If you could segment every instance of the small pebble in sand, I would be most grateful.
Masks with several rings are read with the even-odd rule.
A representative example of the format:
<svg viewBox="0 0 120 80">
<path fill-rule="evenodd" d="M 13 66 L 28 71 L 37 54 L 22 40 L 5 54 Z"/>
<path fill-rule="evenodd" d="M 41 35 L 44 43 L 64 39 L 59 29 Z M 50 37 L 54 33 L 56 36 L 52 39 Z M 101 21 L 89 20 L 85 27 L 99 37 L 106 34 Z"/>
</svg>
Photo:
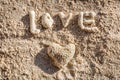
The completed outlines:
<svg viewBox="0 0 120 80">
<path fill-rule="evenodd" d="M 37 34 L 41 31 L 40 30 L 36 28 L 35 19 L 35 14 L 34 10 L 30 10 L 32 11 L 29 11 L 30 25 L 30 32 L 33 34 Z"/>
<path fill-rule="evenodd" d="M 58 67 L 59 68 L 64 68 L 64 65 L 65 67 L 68 63 L 73 57 L 75 53 L 75 45 L 73 44 L 69 44 L 65 46 L 62 46 L 56 43 L 51 43 L 47 48 L 47 53 L 51 58 L 54 62 L 54 65 Z"/>
<path fill-rule="evenodd" d="M 99 32 L 98 28 L 97 27 L 93 27 L 91 26 L 95 25 L 95 19 L 96 13 L 91 11 L 92 12 L 80 12 L 78 20 L 78 24 L 81 29 L 89 32 Z M 89 27 L 86 27 L 87 26 Z"/>
<path fill-rule="evenodd" d="M 70 14 L 66 16 L 63 12 L 59 12 L 59 16 L 61 20 L 64 27 L 67 27 L 69 23 L 72 18 L 73 14 L 72 13 L 68 13 Z"/>
<path fill-rule="evenodd" d="M 45 13 L 44 15 L 43 13 L 42 19 L 42 23 L 43 27 L 48 28 L 50 28 L 50 30 L 53 26 L 54 22 L 52 18 L 49 13 Z"/>
</svg>

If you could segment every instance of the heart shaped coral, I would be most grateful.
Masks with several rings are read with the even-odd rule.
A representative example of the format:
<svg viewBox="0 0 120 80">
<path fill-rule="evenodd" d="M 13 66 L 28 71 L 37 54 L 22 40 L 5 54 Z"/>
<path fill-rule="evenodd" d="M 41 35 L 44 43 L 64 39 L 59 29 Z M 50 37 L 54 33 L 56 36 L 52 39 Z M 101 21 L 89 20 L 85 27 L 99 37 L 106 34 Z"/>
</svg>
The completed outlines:
<svg viewBox="0 0 120 80">
<path fill-rule="evenodd" d="M 68 64 L 68 63 L 73 57 L 75 53 L 75 45 L 73 44 L 69 44 L 65 46 L 62 46 L 58 44 L 54 43 L 53 43 L 47 47 L 47 53 L 51 58 L 54 62 L 54 65 L 58 67 L 59 68 L 61 68 Z"/>
</svg>

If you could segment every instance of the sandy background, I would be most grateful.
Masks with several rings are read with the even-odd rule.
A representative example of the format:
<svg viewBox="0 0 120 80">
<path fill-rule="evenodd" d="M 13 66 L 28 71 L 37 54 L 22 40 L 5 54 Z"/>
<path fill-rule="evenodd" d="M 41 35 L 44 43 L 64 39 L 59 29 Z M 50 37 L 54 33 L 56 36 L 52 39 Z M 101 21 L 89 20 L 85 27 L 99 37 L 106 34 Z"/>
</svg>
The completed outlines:
<svg viewBox="0 0 120 80">
<path fill-rule="evenodd" d="M 120 0 L 0 0 L 0 80 L 120 80 Z M 51 60 L 46 53 L 46 50 L 44 46 L 40 41 L 47 40 L 52 42 L 56 42 L 61 44 L 74 43 L 76 46 L 76 52 L 72 63 L 67 66 L 66 67 L 66 68 L 61 71 L 57 68 L 55 67 L 51 64 Z M 96 26 L 101 31 L 98 33 L 89 33 L 81 30 L 78 26 L 77 19 L 77 15 L 73 17 L 73 18 L 68 27 L 67 28 L 63 28 L 60 21 L 59 17 L 55 14 L 61 11 L 68 13 L 71 12 L 74 14 L 78 13 L 82 11 L 91 11 L 91 10 L 96 12 L 97 16 L 96 17 Z M 37 28 L 41 30 L 41 32 L 37 35 L 32 35 L 29 31 L 29 20 L 28 11 L 33 10 L 31 9 L 35 10 L 36 14 L 36 20 Z M 56 24 L 54 26 L 53 30 L 45 29 L 42 27 L 41 22 L 41 15 L 45 12 L 46 12 L 50 13 L 54 20 Z M 73 68 L 69 67 L 69 65 L 73 65 Z"/>
</svg>

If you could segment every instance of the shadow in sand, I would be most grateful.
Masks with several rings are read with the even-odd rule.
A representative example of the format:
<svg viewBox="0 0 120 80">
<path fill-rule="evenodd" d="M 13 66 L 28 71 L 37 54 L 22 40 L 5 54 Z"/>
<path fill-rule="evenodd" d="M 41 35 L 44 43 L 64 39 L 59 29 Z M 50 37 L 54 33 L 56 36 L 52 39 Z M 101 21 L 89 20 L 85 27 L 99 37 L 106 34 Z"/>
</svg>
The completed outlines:
<svg viewBox="0 0 120 80">
<path fill-rule="evenodd" d="M 31 34 L 29 30 L 30 30 L 29 27 L 30 29 L 30 24 L 29 15 L 28 14 L 24 16 L 23 16 L 21 20 L 25 26 L 26 27 L 25 32 L 25 33 L 22 37 L 23 39 L 30 38 L 34 35 L 32 34 Z"/>
<path fill-rule="evenodd" d="M 27 14 L 23 16 L 21 20 L 26 27 L 29 27 L 30 22 L 29 19 L 29 15 Z"/>
<path fill-rule="evenodd" d="M 49 56 L 48 57 L 46 50 L 47 52 L 46 48 L 45 48 L 41 50 L 40 53 L 37 54 L 34 61 L 34 64 L 40 68 L 41 68 L 41 71 L 42 69 L 45 73 L 53 75 L 51 74 L 53 74 L 57 72 L 58 71 L 60 70 L 51 63 L 54 61 L 51 60 Z"/>
<path fill-rule="evenodd" d="M 57 13 L 54 17 L 53 15 L 53 19 L 55 23 L 55 27 L 52 29 L 56 31 L 62 30 L 63 26 L 58 14 Z"/>
</svg>

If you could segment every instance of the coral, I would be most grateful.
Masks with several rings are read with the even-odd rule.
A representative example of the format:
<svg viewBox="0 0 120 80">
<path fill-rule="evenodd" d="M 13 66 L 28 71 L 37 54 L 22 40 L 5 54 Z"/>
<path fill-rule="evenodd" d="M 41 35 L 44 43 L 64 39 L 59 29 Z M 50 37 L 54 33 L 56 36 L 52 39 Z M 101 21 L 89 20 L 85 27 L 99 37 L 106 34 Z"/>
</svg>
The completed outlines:
<svg viewBox="0 0 120 80">
<path fill-rule="evenodd" d="M 97 27 L 91 27 L 91 25 L 95 25 L 95 16 L 96 16 L 96 13 L 95 12 L 80 12 L 80 14 L 79 13 L 78 24 L 81 29 L 89 32 L 96 32 L 96 31 L 99 31 Z M 89 27 L 85 27 L 85 26 L 90 25 Z M 86 19 L 84 17 L 86 17 Z M 91 18 L 89 19 L 89 18 Z M 89 18 L 88 17 L 89 17 Z"/>
<path fill-rule="evenodd" d="M 74 14 L 70 13 L 69 14 L 67 17 L 63 12 L 59 12 L 59 16 L 61 20 L 64 27 L 67 27 L 71 19 L 72 19 L 72 15 Z"/>
<path fill-rule="evenodd" d="M 33 34 L 37 34 L 41 31 L 40 30 L 36 28 L 35 19 L 35 14 L 34 10 L 30 10 L 32 11 L 29 11 L 30 25 L 30 32 Z"/>
<path fill-rule="evenodd" d="M 43 27 L 48 28 L 52 28 L 53 26 L 54 21 L 53 20 L 49 13 L 45 13 L 42 17 L 42 23 Z"/>
<path fill-rule="evenodd" d="M 75 45 L 73 44 L 69 44 L 65 46 L 62 46 L 58 44 L 54 43 L 50 44 L 47 48 L 47 54 L 51 57 L 54 62 L 54 65 L 58 67 L 59 68 L 61 68 L 67 65 L 67 64 L 73 57 L 75 53 Z"/>
</svg>

